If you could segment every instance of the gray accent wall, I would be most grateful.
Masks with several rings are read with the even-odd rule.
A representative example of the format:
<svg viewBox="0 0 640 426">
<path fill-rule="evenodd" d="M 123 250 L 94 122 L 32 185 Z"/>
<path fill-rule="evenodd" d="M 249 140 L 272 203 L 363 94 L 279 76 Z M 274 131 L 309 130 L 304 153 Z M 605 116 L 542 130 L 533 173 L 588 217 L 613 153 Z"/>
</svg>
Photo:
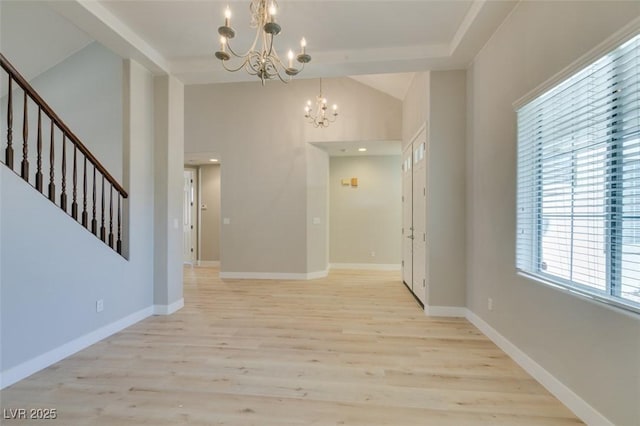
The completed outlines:
<svg viewBox="0 0 640 426">
<path fill-rule="evenodd" d="M 631 426 L 640 423 L 640 318 L 519 276 L 515 269 L 516 167 L 516 114 L 513 107 L 514 102 L 568 66 L 640 14 L 640 2 L 520 2 L 475 59 L 469 71 L 468 85 L 469 115 L 467 161 L 468 255 L 467 307 L 616 425 Z M 493 299 L 493 311 L 486 309 L 489 296 Z"/>
</svg>

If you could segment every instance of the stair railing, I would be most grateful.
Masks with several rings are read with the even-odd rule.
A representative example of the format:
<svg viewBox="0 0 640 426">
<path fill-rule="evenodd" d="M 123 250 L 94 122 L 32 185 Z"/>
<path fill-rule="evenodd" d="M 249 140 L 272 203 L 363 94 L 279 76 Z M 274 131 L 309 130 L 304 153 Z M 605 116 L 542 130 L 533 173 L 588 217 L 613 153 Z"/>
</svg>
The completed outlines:
<svg viewBox="0 0 640 426">
<path fill-rule="evenodd" d="M 14 82 L 22 89 L 22 145 L 19 174 L 22 178 L 90 232 L 122 256 L 122 212 L 124 201 L 128 196 L 126 191 L 33 88 L 0 52 L 0 65 L 8 75 L 8 83 L 6 87 L 6 145 L 4 159 L 4 164 L 18 174 L 14 167 Z M 36 152 L 35 157 L 30 149 L 29 130 L 29 110 L 33 103 L 37 109 Z M 43 150 L 45 155 L 48 147 L 48 183 L 45 192 L 44 177 L 46 169 L 43 165 Z M 30 174 L 30 164 L 35 161 L 36 165 L 35 173 Z M 57 195 L 56 183 L 60 184 L 60 191 Z M 71 170 L 67 165 L 71 160 Z M 81 185 L 77 180 L 81 175 Z M 114 203 L 116 212 L 114 217 Z"/>
</svg>

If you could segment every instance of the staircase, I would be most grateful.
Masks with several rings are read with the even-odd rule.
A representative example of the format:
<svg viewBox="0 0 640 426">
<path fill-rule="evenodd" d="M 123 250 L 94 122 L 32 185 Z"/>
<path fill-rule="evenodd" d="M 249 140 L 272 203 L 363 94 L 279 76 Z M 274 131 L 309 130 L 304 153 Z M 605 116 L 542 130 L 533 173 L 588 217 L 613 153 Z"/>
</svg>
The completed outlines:
<svg viewBox="0 0 640 426">
<path fill-rule="evenodd" d="M 0 64 L 7 77 L 6 96 L 2 96 L 2 103 L 6 102 L 6 145 L 4 156 L 0 155 L 0 160 L 26 182 L 61 209 L 80 225 L 122 256 L 122 212 L 124 201 L 128 196 L 125 190 L 60 118 L 4 56 L 0 52 Z M 22 142 L 17 142 L 18 148 L 14 149 L 14 114 L 22 133 Z M 4 82 L 5 76 L 0 74 L 0 80 Z M 34 106 L 38 113 L 34 115 Z"/>
</svg>

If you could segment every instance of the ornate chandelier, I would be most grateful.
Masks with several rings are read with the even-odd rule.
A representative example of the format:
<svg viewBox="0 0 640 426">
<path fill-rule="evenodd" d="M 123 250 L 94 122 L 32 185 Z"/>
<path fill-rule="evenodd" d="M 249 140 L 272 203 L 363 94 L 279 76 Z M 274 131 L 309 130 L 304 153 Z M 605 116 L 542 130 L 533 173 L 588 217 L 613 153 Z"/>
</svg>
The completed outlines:
<svg viewBox="0 0 640 426">
<path fill-rule="evenodd" d="M 230 27 L 231 11 L 226 7 L 224 25 L 217 29 L 220 36 L 220 50 L 215 53 L 216 58 L 222 61 L 222 65 L 227 71 L 234 72 L 244 68 L 248 74 L 258 76 L 264 86 L 265 81 L 278 77 L 282 82 L 287 83 L 304 68 L 305 64 L 311 61 L 311 56 L 306 53 L 306 41 L 303 37 L 300 42 L 301 50 L 295 57 L 296 61 L 301 65 L 300 69 L 293 66 L 294 52 L 289 49 L 288 56 L 288 61 L 286 65 L 279 57 L 273 45 L 273 38 L 281 32 L 281 26 L 276 22 L 277 2 L 273 0 L 267 6 L 267 0 L 251 0 L 250 6 L 251 20 L 250 27 L 256 29 L 256 34 L 253 43 L 247 52 L 243 54 L 236 53 L 231 47 L 229 42 L 235 35 L 235 31 Z M 234 67 L 226 65 L 232 56 L 240 59 L 239 64 Z M 257 46 L 261 46 L 259 51 Z"/>
<path fill-rule="evenodd" d="M 337 109 L 338 108 L 337 104 L 333 104 L 331 113 L 327 114 L 327 100 L 322 93 L 322 79 L 320 79 L 320 87 L 319 94 L 316 98 L 315 107 L 313 110 L 311 100 L 308 100 L 305 107 L 305 117 L 309 123 L 313 124 L 315 128 L 322 127 L 320 128 L 328 127 L 330 123 L 334 122 L 336 119 L 338 114 Z"/>
</svg>

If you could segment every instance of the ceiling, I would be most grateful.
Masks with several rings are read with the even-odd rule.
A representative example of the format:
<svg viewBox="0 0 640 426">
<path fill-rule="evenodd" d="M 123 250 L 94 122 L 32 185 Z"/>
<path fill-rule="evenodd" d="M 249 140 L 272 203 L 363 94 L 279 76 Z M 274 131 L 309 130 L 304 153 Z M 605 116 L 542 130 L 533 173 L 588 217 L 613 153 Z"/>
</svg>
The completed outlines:
<svg viewBox="0 0 640 426">
<path fill-rule="evenodd" d="M 513 7 L 514 2 L 475 0 L 444 0 L 414 1 L 394 0 L 279 0 L 278 20 L 284 30 L 277 38 L 277 46 L 282 55 L 286 49 L 297 47 L 302 35 L 309 41 L 307 49 L 314 59 L 298 78 L 350 76 L 358 81 L 399 99 L 403 100 L 414 72 L 430 69 L 453 69 L 466 67 Z M 233 41 L 238 50 L 248 47 L 254 34 L 249 27 L 248 0 L 215 1 L 211 0 L 98 0 L 90 2 L 66 1 L 13 1 L 3 0 L 0 4 L 2 8 L 2 51 L 30 80 L 96 39 L 122 56 L 134 58 L 156 73 L 171 73 L 187 84 L 256 80 L 243 72 L 231 73 L 224 71 L 212 54 L 218 48 L 216 28 L 222 24 L 223 9 L 229 4 L 232 11 L 232 24 L 238 35 Z"/>
<path fill-rule="evenodd" d="M 282 57 L 289 48 L 296 49 L 302 36 L 308 40 L 307 51 L 314 59 L 297 78 L 339 77 L 347 76 L 403 101 L 415 72 L 429 70 L 465 68 L 471 61 L 515 5 L 515 1 L 466 0 L 278 0 L 278 21 L 284 30 L 276 38 L 276 47 Z M 156 74 L 170 73 L 186 84 L 220 83 L 257 80 L 244 72 L 228 73 L 212 55 L 218 48 L 217 27 L 222 24 L 224 8 L 229 4 L 232 11 L 231 24 L 238 34 L 233 41 L 236 50 L 245 50 L 256 33 L 249 28 L 248 0 L 113 0 L 73 1 L 69 0 L 23 1 L 2 0 L 1 50 L 29 80 L 96 40 L 125 58 L 133 58 Z M 367 153 L 358 152 L 361 142 L 345 142 L 321 145 L 331 155 L 399 155 L 399 142 L 371 141 L 366 143 Z M 208 163 L 215 153 L 197 153 L 185 160 L 194 164 Z"/>
<path fill-rule="evenodd" d="M 289 48 L 296 50 L 303 35 L 308 41 L 307 51 L 314 58 L 298 78 L 331 77 L 413 72 L 434 69 L 456 69 L 465 68 L 514 6 L 515 1 L 459 0 L 278 0 L 278 21 L 284 30 L 276 39 L 276 46 L 282 57 Z M 228 4 L 232 11 L 231 25 L 237 32 L 232 44 L 239 51 L 248 48 L 255 34 L 249 27 L 249 0 L 96 0 L 91 2 L 67 1 L 49 1 L 45 3 L 70 20 L 89 35 L 124 57 L 132 57 L 156 73 L 172 73 L 186 84 L 255 81 L 255 77 L 242 72 L 232 73 L 226 72 L 212 54 L 218 49 L 217 27 L 223 23 L 223 11 Z M 366 85 L 382 79 L 372 77 Z"/>
</svg>

